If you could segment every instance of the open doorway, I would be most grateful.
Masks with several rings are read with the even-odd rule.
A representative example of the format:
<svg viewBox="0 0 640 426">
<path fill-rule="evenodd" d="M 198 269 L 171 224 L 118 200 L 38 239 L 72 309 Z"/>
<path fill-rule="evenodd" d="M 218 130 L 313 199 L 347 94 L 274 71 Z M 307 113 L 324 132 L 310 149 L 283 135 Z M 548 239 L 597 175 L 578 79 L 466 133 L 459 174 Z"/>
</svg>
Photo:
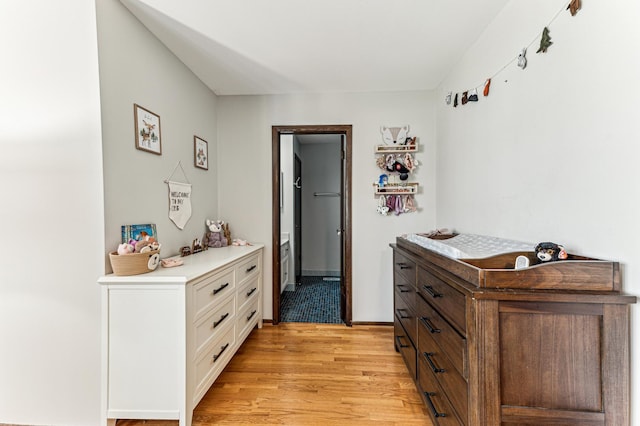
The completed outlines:
<svg viewBox="0 0 640 426">
<path fill-rule="evenodd" d="M 273 209 L 272 213 L 273 281 L 273 323 L 277 324 L 282 320 L 281 309 L 283 277 L 289 276 L 289 280 L 299 283 L 300 276 L 304 276 L 306 268 L 319 268 L 311 262 L 304 263 L 300 249 L 305 246 L 303 239 L 305 218 L 301 218 L 300 205 L 303 185 L 304 161 L 294 161 L 293 149 L 291 151 L 292 167 L 288 168 L 285 176 L 282 161 L 282 149 L 289 149 L 287 144 L 281 142 L 293 136 L 308 140 L 317 137 L 327 142 L 335 143 L 338 157 L 338 169 L 331 175 L 338 180 L 338 190 L 326 191 L 316 189 L 307 193 L 307 197 L 312 196 L 320 207 L 336 210 L 338 216 L 332 230 L 333 236 L 327 240 L 336 240 L 335 250 L 328 245 L 323 249 L 338 255 L 326 269 L 322 275 L 336 275 L 335 280 L 339 281 L 340 305 L 340 319 L 348 326 L 352 325 L 351 284 L 351 125 L 328 125 L 326 126 L 272 126 L 272 155 Z M 284 233 L 281 221 L 284 205 L 283 200 L 298 206 L 291 214 L 291 219 L 296 228 Z M 280 250 L 284 235 L 293 248 L 288 255 L 286 249 Z M 315 222 L 325 221 L 325 215 L 320 208 Z M 306 157 L 316 159 L 320 157 L 308 153 Z M 295 190 L 288 192 L 289 186 L 284 184 L 285 180 Z M 290 267 L 290 261 L 296 265 L 293 273 L 294 268 Z M 310 161 L 310 166 L 317 166 L 314 161 Z M 299 198 L 293 203 L 296 192 Z M 323 279 L 334 280 L 331 276 Z M 322 256 L 312 255 L 314 259 Z M 300 167 L 297 171 L 295 164 Z M 337 273 L 330 272 L 337 269 Z"/>
</svg>

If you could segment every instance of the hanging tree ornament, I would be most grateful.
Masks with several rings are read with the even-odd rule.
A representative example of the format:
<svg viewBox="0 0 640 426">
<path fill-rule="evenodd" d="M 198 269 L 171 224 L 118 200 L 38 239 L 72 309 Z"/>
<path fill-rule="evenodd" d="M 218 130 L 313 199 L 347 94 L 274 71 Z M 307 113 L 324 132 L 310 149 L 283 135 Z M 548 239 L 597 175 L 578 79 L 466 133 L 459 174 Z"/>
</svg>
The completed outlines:
<svg viewBox="0 0 640 426">
<path fill-rule="evenodd" d="M 540 42 L 540 46 L 536 53 L 540 53 L 541 52 L 546 53 L 549 46 L 550 47 L 553 43 L 549 34 L 549 30 L 546 26 L 543 30 L 542 35 Z"/>
<path fill-rule="evenodd" d="M 570 10 L 571 15 L 574 16 L 577 14 L 578 10 L 582 9 L 581 8 L 581 0 L 571 0 L 570 4 L 567 6 L 567 10 Z"/>
<path fill-rule="evenodd" d="M 517 66 L 523 69 L 524 70 L 525 69 L 527 65 L 526 51 L 527 49 L 525 48 L 527 47 L 523 48 L 520 54 L 518 55 Z"/>
</svg>

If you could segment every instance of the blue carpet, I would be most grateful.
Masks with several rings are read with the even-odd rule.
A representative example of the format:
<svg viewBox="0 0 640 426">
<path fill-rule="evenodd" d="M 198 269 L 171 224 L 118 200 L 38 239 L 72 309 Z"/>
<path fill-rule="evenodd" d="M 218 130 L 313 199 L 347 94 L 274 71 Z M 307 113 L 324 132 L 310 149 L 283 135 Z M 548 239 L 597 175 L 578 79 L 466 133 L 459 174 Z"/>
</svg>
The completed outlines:
<svg viewBox="0 0 640 426">
<path fill-rule="evenodd" d="M 327 323 L 338 324 L 342 323 L 340 316 L 340 281 L 325 281 L 322 276 L 303 276 L 300 283 L 294 291 L 283 291 L 280 305 L 281 311 L 281 322 L 289 322 Z"/>
</svg>

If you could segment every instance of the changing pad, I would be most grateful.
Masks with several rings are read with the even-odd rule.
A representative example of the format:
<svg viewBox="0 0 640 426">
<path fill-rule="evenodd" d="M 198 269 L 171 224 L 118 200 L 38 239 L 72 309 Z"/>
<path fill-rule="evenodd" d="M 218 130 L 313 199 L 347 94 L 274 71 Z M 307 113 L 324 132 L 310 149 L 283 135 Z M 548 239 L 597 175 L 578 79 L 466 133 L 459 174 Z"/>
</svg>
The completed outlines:
<svg viewBox="0 0 640 426">
<path fill-rule="evenodd" d="M 451 238 L 442 240 L 437 240 L 429 238 L 422 234 L 416 233 L 412 234 L 403 235 L 402 238 L 443 255 L 451 258 L 460 259 L 474 259 L 483 258 L 505 253 L 523 251 L 534 251 L 535 244 L 519 241 L 495 237 L 472 234 L 459 234 Z"/>
</svg>

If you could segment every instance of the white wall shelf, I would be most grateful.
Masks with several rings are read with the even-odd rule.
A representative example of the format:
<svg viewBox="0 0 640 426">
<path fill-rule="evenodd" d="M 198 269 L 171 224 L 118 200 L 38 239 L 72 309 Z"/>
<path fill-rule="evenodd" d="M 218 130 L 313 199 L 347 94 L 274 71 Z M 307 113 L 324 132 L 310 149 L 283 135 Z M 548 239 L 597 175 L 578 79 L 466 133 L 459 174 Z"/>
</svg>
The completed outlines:
<svg viewBox="0 0 640 426">
<path fill-rule="evenodd" d="M 378 184 L 374 184 L 375 194 L 388 195 L 397 195 L 416 194 L 418 190 L 419 184 L 416 182 L 409 182 L 411 183 L 397 184 L 385 184 L 383 187 Z"/>
<path fill-rule="evenodd" d="M 375 146 L 375 153 L 381 154 L 388 153 L 416 152 L 418 151 L 418 143 L 417 142 L 407 145 L 379 145 Z"/>
</svg>

